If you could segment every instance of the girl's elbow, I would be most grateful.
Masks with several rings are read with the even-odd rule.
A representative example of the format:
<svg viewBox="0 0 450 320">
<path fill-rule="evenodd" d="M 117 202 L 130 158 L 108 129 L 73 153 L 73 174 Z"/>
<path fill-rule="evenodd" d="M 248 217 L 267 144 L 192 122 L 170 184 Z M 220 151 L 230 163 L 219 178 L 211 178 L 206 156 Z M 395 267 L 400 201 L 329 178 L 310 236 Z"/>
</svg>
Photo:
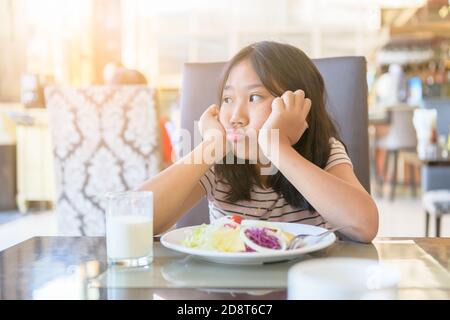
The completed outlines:
<svg viewBox="0 0 450 320">
<path fill-rule="evenodd" d="M 374 227 L 355 227 L 354 230 L 353 234 L 350 236 L 351 240 L 362 243 L 366 243 L 367 244 L 372 242 L 376 236 L 378 231 L 378 227 L 376 226 Z"/>
<path fill-rule="evenodd" d="M 365 218 L 361 223 L 359 227 L 359 241 L 364 243 L 368 243 L 372 242 L 378 233 L 379 223 L 379 216 L 378 209 L 373 201 L 369 209 L 367 210 L 367 214 Z"/>
<path fill-rule="evenodd" d="M 371 243 L 375 238 L 378 232 L 378 226 L 374 226 L 374 227 L 369 228 L 362 233 L 361 236 L 360 242 L 367 243 Z"/>
</svg>

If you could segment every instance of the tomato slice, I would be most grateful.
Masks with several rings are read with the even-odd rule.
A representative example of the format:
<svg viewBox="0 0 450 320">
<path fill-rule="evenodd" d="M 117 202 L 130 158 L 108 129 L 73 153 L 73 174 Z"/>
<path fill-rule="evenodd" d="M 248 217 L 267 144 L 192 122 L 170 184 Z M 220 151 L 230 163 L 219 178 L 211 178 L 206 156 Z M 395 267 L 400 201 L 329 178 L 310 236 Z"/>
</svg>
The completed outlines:
<svg viewBox="0 0 450 320">
<path fill-rule="evenodd" d="M 241 224 L 242 220 L 243 220 L 242 217 L 241 217 L 237 215 L 232 215 L 231 218 L 233 221 L 239 224 Z"/>
</svg>

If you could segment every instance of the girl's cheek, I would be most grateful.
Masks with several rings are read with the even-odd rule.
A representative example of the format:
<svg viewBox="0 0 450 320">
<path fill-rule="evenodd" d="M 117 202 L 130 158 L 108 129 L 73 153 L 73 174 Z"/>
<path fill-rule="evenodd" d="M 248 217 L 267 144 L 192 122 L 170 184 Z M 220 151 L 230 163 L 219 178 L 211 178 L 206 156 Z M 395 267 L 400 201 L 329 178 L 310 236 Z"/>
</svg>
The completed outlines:
<svg viewBox="0 0 450 320">
<path fill-rule="evenodd" d="M 265 106 L 259 109 L 257 113 L 255 113 L 253 117 L 254 121 L 254 126 L 258 129 L 260 129 L 269 117 L 271 113 L 271 106 L 269 105 L 270 106 Z"/>
<path fill-rule="evenodd" d="M 228 119 L 226 111 L 225 112 L 224 108 L 221 108 L 219 114 L 219 121 L 224 127 L 227 122 L 227 118 Z"/>
<path fill-rule="evenodd" d="M 260 119 L 259 126 L 258 130 L 263 126 L 267 119 L 268 119 L 269 115 L 266 116 Z"/>
</svg>

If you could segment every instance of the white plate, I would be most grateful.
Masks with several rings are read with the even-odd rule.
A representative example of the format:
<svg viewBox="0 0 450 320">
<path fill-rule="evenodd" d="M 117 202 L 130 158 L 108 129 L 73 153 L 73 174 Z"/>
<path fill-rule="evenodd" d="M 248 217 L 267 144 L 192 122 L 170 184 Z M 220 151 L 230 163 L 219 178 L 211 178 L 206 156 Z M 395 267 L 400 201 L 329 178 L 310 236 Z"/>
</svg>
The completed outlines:
<svg viewBox="0 0 450 320">
<path fill-rule="evenodd" d="M 219 263 L 232 264 L 259 264 L 289 260 L 300 257 L 305 254 L 323 249 L 329 246 L 335 242 L 336 238 L 334 232 L 320 239 L 317 243 L 293 250 L 267 253 L 247 252 L 240 252 L 232 253 L 197 249 L 184 246 L 181 243 L 190 233 L 192 229 L 199 227 L 197 226 L 192 226 L 173 230 L 165 234 L 161 238 L 161 244 L 170 249 L 180 252 L 192 255 L 203 260 Z M 315 235 L 327 230 L 323 228 L 309 225 L 291 223 L 273 222 L 274 225 L 282 229 L 295 235 L 301 233 Z"/>
</svg>

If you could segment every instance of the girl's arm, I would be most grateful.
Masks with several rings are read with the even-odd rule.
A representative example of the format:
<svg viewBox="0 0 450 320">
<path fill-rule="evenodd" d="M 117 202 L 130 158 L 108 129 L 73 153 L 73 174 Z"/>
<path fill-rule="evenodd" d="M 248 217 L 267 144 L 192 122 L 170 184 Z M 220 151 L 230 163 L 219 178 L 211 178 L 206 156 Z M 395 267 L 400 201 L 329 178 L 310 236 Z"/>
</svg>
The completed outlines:
<svg viewBox="0 0 450 320">
<path fill-rule="evenodd" d="M 325 219 L 334 226 L 350 226 L 341 231 L 341 233 L 357 241 L 366 242 L 371 242 L 378 232 L 378 210 L 373 200 L 359 182 L 353 172 L 352 167 L 348 164 L 339 164 L 326 171 L 307 160 L 299 154 L 289 145 L 280 145 L 279 163 L 277 167 L 281 172 Z"/>
<path fill-rule="evenodd" d="M 205 193 L 198 181 L 206 172 L 210 166 L 206 163 L 195 164 L 193 160 L 196 156 L 202 158 L 204 147 L 209 142 L 201 142 L 190 154 L 164 170 L 144 183 L 138 190 L 141 191 L 152 191 L 154 200 L 154 234 L 160 234 L 175 224 L 182 214 L 191 207 L 205 195 Z M 184 202 L 188 204 L 183 206 Z"/>
<path fill-rule="evenodd" d="M 282 97 L 275 98 L 272 103 L 272 112 L 260 130 L 258 138 L 259 145 L 265 155 L 325 219 L 334 226 L 349 226 L 340 232 L 357 241 L 369 242 L 376 236 L 378 229 L 378 210 L 373 200 L 356 178 L 350 165 L 346 164 L 340 164 L 333 167 L 327 172 L 305 159 L 292 147 L 299 139 L 308 126 L 306 120 L 308 114 L 311 107 L 311 99 L 305 98 L 304 91 L 298 90 L 294 93 L 288 90 Z M 278 130 L 278 139 L 271 138 L 271 133 L 273 129 Z"/>
<path fill-rule="evenodd" d="M 152 191 L 154 199 L 154 233 L 159 234 L 172 227 L 185 211 L 189 209 L 201 199 L 206 194 L 199 182 L 200 179 L 216 161 L 224 157 L 225 153 L 224 146 L 224 131 L 217 119 L 218 107 L 214 105 L 207 109 L 200 119 L 199 125 L 204 141 L 197 146 L 192 152 L 141 185 L 137 190 L 144 191 Z M 224 150 L 222 154 L 220 150 Z"/>
</svg>

